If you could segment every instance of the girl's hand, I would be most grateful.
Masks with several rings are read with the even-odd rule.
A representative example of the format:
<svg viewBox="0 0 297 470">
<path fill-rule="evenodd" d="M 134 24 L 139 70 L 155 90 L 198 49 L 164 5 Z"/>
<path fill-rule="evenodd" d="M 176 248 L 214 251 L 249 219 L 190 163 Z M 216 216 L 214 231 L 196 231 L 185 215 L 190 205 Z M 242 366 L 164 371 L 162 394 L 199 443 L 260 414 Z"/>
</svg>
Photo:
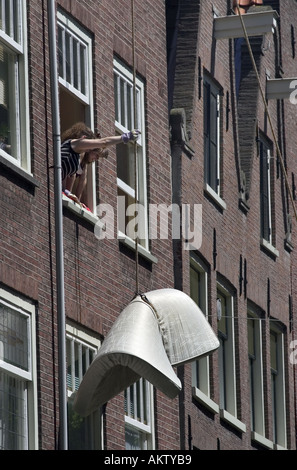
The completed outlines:
<svg viewBox="0 0 297 470">
<path fill-rule="evenodd" d="M 127 142 L 131 141 L 135 142 L 138 138 L 141 133 L 140 131 L 136 129 L 123 134 L 122 135 L 121 137 L 124 143 L 129 143 Z"/>
</svg>

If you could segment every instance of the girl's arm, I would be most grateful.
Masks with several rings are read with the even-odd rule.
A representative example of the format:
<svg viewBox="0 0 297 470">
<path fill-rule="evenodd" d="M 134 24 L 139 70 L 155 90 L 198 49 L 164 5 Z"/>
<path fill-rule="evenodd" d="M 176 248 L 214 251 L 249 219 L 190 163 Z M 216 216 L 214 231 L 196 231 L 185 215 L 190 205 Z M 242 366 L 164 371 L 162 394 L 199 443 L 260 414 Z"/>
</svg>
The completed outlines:
<svg viewBox="0 0 297 470">
<path fill-rule="evenodd" d="M 71 145 L 74 151 L 78 153 L 87 152 L 85 151 L 92 150 L 98 148 L 104 148 L 121 143 L 126 143 L 130 141 L 135 141 L 139 138 L 140 131 L 134 130 L 123 134 L 119 136 L 113 136 L 97 139 L 87 139 L 83 137 L 79 139 L 75 139 L 71 141 Z"/>
<path fill-rule="evenodd" d="M 112 137 L 108 137 L 99 139 L 88 139 L 83 137 L 79 139 L 75 139 L 71 141 L 71 145 L 73 150 L 78 153 L 87 152 L 85 151 L 92 150 L 98 148 L 102 148 L 107 147 L 112 145 L 116 145 L 122 142 L 122 140 L 121 136 L 110 136 Z"/>
</svg>

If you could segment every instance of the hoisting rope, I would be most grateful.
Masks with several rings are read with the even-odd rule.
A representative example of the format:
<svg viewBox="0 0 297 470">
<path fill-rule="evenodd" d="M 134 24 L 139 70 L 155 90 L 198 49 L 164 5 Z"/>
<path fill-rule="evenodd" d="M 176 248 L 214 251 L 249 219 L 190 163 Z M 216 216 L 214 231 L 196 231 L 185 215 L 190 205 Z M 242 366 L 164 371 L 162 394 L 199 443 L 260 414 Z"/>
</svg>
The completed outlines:
<svg viewBox="0 0 297 470">
<path fill-rule="evenodd" d="M 135 51 L 135 37 L 134 4 L 134 0 L 131 0 L 131 8 L 132 30 L 132 54 L 133 76 L 133 116 L 134 124 L 133 122 L 134 129 L 138 129 L 137 120 L 137 101 L 136 78 L 136 74 Z M 135 265 L 136 271 L 135 275 L 136 287 L 136 292 L 135 296 L 139 294 L 139 258 L 138 247 L 139 239 L 138 241 L 139 225 L 139 210 L 138 213 L 138 224 L 136 229 L 135 248 Z M 137 210 L 138 196 L 138 168 L 137 147 L 137 143 L 135 140 L 134 145 L 134 173 L 135 193 L 134 200 L 135 206 L 135 210 Z"/>
<path fill-rule="evenodd" d="M 265 95 L 262 88 L 260 79 L 259 75 L 253 54 L 249 39 L 245 25 L 243 20 L 238 1 L 236 0 L 236 4 L 240 19 L 248 49 L 249 53 L 258 83 L 267 116 L 269 122 L 275 145 L 283 173 L 285 179 L 285 183 L 290 196 L 291 201 L 296 220 L 297 220 L 297 213 L 294 200 L 293 194 L 289 183 L 287 174 L 284 162 L 278 142 L 276 136 L 272 122 Z"/>
</svg>

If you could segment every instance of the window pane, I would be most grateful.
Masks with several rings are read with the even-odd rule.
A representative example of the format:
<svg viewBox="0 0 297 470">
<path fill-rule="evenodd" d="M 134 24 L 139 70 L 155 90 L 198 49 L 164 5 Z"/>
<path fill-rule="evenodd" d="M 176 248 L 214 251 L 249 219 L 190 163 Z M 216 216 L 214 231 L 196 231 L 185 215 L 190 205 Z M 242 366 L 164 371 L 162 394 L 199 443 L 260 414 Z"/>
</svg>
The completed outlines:
<svg viewBox="0 0 297 470">
<path fill-rule="evenodd" d="M 72 357 L 71 350 L 71 341 L 67 339 L 66 346 L 67 367 L 67 389 L 71 391 L 73 391 L 72 383 L 72 379 L 71 360 L 71 355 Z"/>
<path fill-rule="evenodd" d="M 254 338 L 255 334 L 254 331 L 254 322 L 256 321 L 250 318 L 248 320 L 248 349 L 249 355 L 254 357 L 255 355 L 255 343 Z"/>
<path fill-rule="evenodd" d="M 127 87 L 127 127 L 129 130 L 134 128 L 133 118 L 134 112 L 133 113 L 134 108 L 133 99 L 133 91 L 132 86 L 128 84 Z"/>
<path fill-rule="evenodd" d="M 0 29 L 8 36 L 12 39 L 20 44 L 21 42 L 21 28 L 20 5 L 20 0 L 0 0 Z"/>
<path fill-rule="evenodd" d="M 194 268 L 190 267 L 190 294 L 191 298 L 195 301 L 198 306 L 200 306 L 200 294 L 199 290 L 200 284 L 200 273 L 196 270 Z"/>
<path fill-rule="evenodd" d="M 64 75 L 63 64 L 64 54 L 63 50 L 64 38 L 64 31 L 60 26 L 58 29 L 58 59 L 59 71 L 59 75 L 61 78 L 65 78 Z"/>
<path fill-rule="evenodd" d="M 59 76 L 80 93 L 87 97 L 89 92 L 87 82 L 88 84 L 88 59 L 87 54 L 88 46 L 79 37 L 75 35 L 73 31 L 59 24 L 58 29 L 58 46 L 59 68 Z"/>
<path fill-rule="evenodd" d="M 80 68 L 80 50 L 78 42 L 76 39 L 73 39 L 73 68 L 74 72 L 73 79 L 73 85 L 76 89 L 80 90 L 80 75 L 81 71 L 79 70 Z"/>
<path fill-rule="evenodd" d="M 270 241 L 271 228 L 270 225 L 270 215 L 271 211 L 270 202 L 270 180 L 269 157 L 269 150 L 267 146 L 264 142 L 260 142 L 260 193 L 261 215 L 261 234 L 264 239 Z"/>
<path fill-rule="evenodd" d="M 88 72 L 87 63 L 87 59 L 86 55 L 87 51 L 86 47 L 81 44 L 80 44 L 79 48 L 80 54 L 80 61 L 78 65 L 79 67 L 78 74 L 80 71 L 80 91 L 85 95 L 87 95 L 87 70 Z"/>
<path fill-rule="evenodd" d="M 126 389 L 124 399 L 125 397 L 124 405 L 125 415 L 135 420 L 135 425 L 133 422 L 133 428 L 126 424 L 125 432 L 126 444 L 126 449 L 134 450 L 138 450 L 147 448 L 147 443 L 150 433 L 145 432 L 141 429 L 137 429 L 138 425 L 138 422 L 146 425 L 150 425 L 149 421 L 150 405 L 151 407 L 150 401 L 149 390 L 150 384 L 145 379 L 141 378 L 135 383 Z"/>
<path fill-rule="evenodd" d="M 214 145 L 216 146 L 217 142 L 217 94 L 212 90 L 210 94 L 210 138 Z"/>
<path fill-rule="evenodd" d="M 143 437 L 141 432 L 135 429 L 132 429 L 128 427 L 126 427 L 125 432 L 126 446 L 126 450 L 139 450 L 143 449 L 142 445 L 142 441 Z"/>
<path fill-rule="evenodd" d="M 72 84 L 71 75 L 71 35 L 67 32 L 66 31 L 65 38 L 65 57 L 64 59 L 66 67 L 66 81 L 71 84 Z"/>
<path fill-rule="evenodd" d="M 96 450 L 96 446 L 94 436 L 94 427 L 92 421 L 92 416 L 85 418 L 83 418 L 76 413 L 73 409 L 72 403 L 68 401 L 68 430 L 69 450 Z M 98 427 L 99 429 L 99 422 Z"/>
<path fill-rule="evenodd" d="M 220 300 L 221 306 L 221 318 L 218 323 L 218 328 L 221 333 L 226 337 L 227 337 L 227 321 L 226 302 L 226 298 L 222 295 L 218 294 L 218 299 Z"/>
<path fill-rule="evenodd" d="M 100 419 L 100 415 L 98 411 L 85 418 L 76 413 L 73 408 L 73 393 L 78 389 L 82 379 L 88 368 L 95 356 L 97 349 L 85 343 L 79 339 L 67 335 L 66 349 L 67 363 L 67 378 L 68 402 L 68 424 L 69 450 L 97 450 L 101 448 L 100 439 L 101 428 Z"/>
<path fill-rule="evenodd" d="M 9 154 L 10 154 L 18 159 L 19 154 L 18 150 L 19 146 L 19 117 L 18 96 L 19 92 L 18 73 L 18 59 L 16 55 L 8 51 L 7 49 L 0 45 L 0 148 Z"/>
<path fill-rule="evenodd" d="M 126 415 L 144 424 L 148 424 L 147 407 L 150 399 L 148 393 L 148 389 L 149 385 L 147 381 L 141 378 L 135 383 L 125 390 L 124 407 Z"/>
<path fill-rule="evenodd" d="M 115 105 L 115 119 L 118 123 L 119 121 L 119 114 L 120 110 L 119 105 L 119 86 L 118 84 L 119 80 L 119 76 L 116 74 L 114 74 L 114 87 Z"/>
<path fill-rule="evenodd" d="M 120 144 L 116 146 L 117 164 L 117 174 L 119 179 L 120 179 L 129 186 L 135 190 L 135 168 L 134 147 L 130 145 Z"/>
<path fill-rule="evenodd" d="M 125 87 L 126 83 L 121 77 L 120 82 L 120 92 L 121 110 L 120 122 L 124 127 L 128 127 L 126 125 L 126 118 L 125 120 L 126 113 L 125 115 L 126 109 L 125 95 L 126 85 Z"/>
<path fill-rule="evenodd" d="M 205 80 L 204 83 L 204 157 L 204 163 L 205 167 L 204 172 L 206 182 L 215 192 L 219 192 L 218 184 L 219 174 L 218 176 L 219 160 L 219 108 L 220 104 L 219 97 L 219 90 L 215 85 Z"/>
<path fill-rule="evenodd" d="M 13 38 L 16 42 L 21 43 L 21 27 L 19 11 L 19 0 L 13 0 L 13 2 L 12 7 L 10 3 L 10 8 L 12 8 L 13 22 Z"/>
<path fill-rule="evenodd" d="M 27 371 L 29 371 L 29 361 L 30 357 L 29 350 L 29 343 L 28 339 L 29 335 L 29 327 L 28 318 L 20 313 L 4 305 L 0 305 L 0 358 L 7 363 L 15 366 Z"/>
<path fill-rule="evenodd" d="M 277 366 L 277 336 L 275 333 L 271 333 L 270 338 L 270 351 L 271 363 L 271 367 L 273 370 L 273 371 L 277 372 L 278 367 Z"/>
<path fill-rule="evenodd" d="M 5 450 L 25 450 L 28 448 L 27 427 L 27 413 L 26 400 L 25 385 L 23 381 L 12 377 L 5 373 L 0 371 L 0 449 Z"/>
<path fill-rule="evenodd" d="M 114 75 L 115 97 L 115 113 L 116 121 L 127 130 L 130 130 L 134 128 L 141 128 L 140 119 L 140 93 L 139 89 L 136 89 L 135 105 L 136 111 L 136 119 L 134 123 L 134 99 L 133 82 L 128 80 L 126 77 L 119 76 L 116 72 Z"/>
</svg>

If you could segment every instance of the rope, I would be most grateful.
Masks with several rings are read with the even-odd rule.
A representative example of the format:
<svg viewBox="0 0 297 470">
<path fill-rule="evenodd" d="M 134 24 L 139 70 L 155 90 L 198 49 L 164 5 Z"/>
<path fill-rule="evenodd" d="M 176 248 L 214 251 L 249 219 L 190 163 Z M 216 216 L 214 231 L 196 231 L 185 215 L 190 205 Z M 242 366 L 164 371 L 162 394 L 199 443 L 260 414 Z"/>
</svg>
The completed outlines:
<svg viewBox="0 0 297 470">
<path fill-rule="evenodd" d="M 131 0 L 131 6 L 132 28 L 132 53 L 133 75 L 133 109 L 134 129 L 138 128 L 137 127 L 137 106 L 136 83 L 136 75 L 135 52 L 135 32 L 134 9 L 134 0 Z M 135 204 L 135 208 L 137 208 L 138 196 L 138 168 L 137 147 L 137 143 L 135 140 L 134 145 L 134 166 L 135 174 L 134 172 L 135 190 L 135 195 L 134 200 Z M 137 227 L 137 235 L 135 239 L 135 265 L 136 271 L 135 275 L 136 285 L 136 296 L 139 292 L 139 261 L 138 242 L 139 244 L 138 235 L 138 225 Z"/>
<path fill-rule="evenodd" d="M 285 179 L 285 183 L 290 196 L 291 201 L 296 220 L 297 220 L 297 213 L 295 205 L 294 200 L 293 194 L 289 184 L 288 178 L 284 162 L 274 129 L 271 118 L 264 92 L 263 91 L 259 75 L 253 54 L 249 39 L 245 25 L 243 20 L 238 1 L 236 0 L 236 5 L 238 10 L 241 23 L 244 33 L 245 39 L 247 43 L 249 53 L 258 83 L 265 109 L 268 119 L 273 137 L 273 138 L 281 166 Z"/>
</svg>

